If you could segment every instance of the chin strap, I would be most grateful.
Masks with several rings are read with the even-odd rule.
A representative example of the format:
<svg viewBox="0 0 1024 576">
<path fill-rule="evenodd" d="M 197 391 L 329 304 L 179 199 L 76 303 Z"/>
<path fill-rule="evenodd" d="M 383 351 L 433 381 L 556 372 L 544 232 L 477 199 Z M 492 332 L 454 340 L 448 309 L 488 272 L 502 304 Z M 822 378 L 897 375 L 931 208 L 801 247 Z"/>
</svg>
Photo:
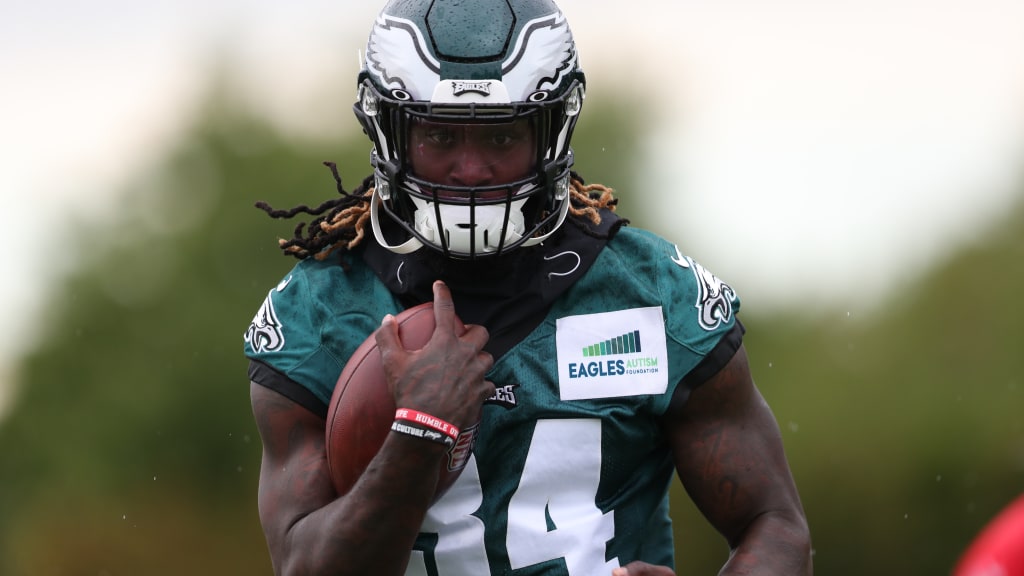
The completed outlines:
<svg viewBox="0 0 1024 576">
<path fill-rule="evenodd" d="M 553 234 L 560 229 L 566 218 L 569 211 L 570 204 L 570 200 L 567 196 L 562 202 L 559 209 L 559 214 L 557 222 L 547 233 L 542 235 L 533 237 L 526 241 L 521 245 L 524 247 L 533 246 L 541 243 Z"/>
<path fill-rule="evenodd" d="M 401 244 L 395 245 L 388 244 L 384 238 L 379 219 L 379 206 L 383 202 L 376 188 L 371 196 L 370 211 L 371 226 L 376 240 L 378 244 L 392 252 L 399 254 L 408 254 L 417 250 L 423 246 L 422 242 L 414 236 Z"/>
</svg>

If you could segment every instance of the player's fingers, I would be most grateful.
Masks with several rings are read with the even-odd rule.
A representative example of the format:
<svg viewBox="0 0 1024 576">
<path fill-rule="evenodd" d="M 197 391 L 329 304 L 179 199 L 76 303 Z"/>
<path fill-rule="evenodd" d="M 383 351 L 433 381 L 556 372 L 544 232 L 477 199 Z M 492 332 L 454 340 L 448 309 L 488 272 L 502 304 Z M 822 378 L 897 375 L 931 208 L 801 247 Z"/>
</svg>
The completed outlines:
<svg viewBox="0 0 1024 576">
<path fill-rule="evenodd" d="M 435 317 L 435 335 L 440 329 L 444 329 L 446 333 L 452 333 L 455 320 L 454 304 L 452 298 L 450 290 L 444 282 L 438 280 L 433 283 L 433 294 L 434 296 L 433 309 Z"/>
<path fill-rule="evenodd" d="M 482 402 L 494 397 L 496 394 L 496 385 L 492 381 L 488 380 L 484 380 L 484 385 L 483 385 L 481 402 Z"/>
<path fill-rule="evenodd" d="M 383 319 L 381 325 L 375 332 L 375 340 L 383 358 L 386 358 L 393 351 L 402 347 L 399 335 L 398 323 L 393 315 L 387 314 Z M 385 360 L 384 366 L 388 365 Z"/>
<path fill-rule="evenodd" d="M 484 375 L 493 367 L 494 362 L 493 357 L 490 353 L 481 350 L 481 351 L 477 353 L 476 360 L 476 364 L 481 374 Z"/>
<path fill-rule="evenodd" d="M 489 332 L 483 325 L 466 324 L 466 331 L 460 338 L 464 341 L 469 343 L 474 346 L 477 350 L 482 350 L 488 341 L 489 339 Z"/>
<path fill-rule="evenodd" d="M 657 566 L 639 561 L 634 561 L 621 568 L 617 568 L 612 571 L 612 576 L 675 576 L 674 571 L 667 567 L 663 566 Z"/>
</svg>

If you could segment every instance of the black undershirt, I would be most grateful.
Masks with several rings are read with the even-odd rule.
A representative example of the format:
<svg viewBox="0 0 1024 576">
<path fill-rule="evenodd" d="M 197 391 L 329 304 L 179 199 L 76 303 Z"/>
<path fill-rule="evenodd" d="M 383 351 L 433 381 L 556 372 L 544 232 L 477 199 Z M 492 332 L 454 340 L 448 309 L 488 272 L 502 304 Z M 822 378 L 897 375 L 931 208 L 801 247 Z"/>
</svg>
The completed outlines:
<svg viewBox="0 0 1024 576">
<path fill-rule="evenodd" d="M 433 300 L 432 283 L 438 279 L 445 281 L 452 293 L 456 313 L 464 323 L 482 325 L 488 329 L 490 339 L 484 349 L 497 359 L 534 330 L 544 319 L 554 301 L 586 273 L 608 241 L 625 221 L 606 210 L 600 224 L 585 231 L 569 221 L 554 235 L 541 245 L 516 249 L 507 255 L 485 258 L 475 261 L 459 261 L 447 259 L 439 253 L 425 248 L 408 255 L 394 254 L 375 242 L 368 242 L 363 251 L 363 260 L 373 269 L 380 280 L 408 307 Z"/>
</svg>

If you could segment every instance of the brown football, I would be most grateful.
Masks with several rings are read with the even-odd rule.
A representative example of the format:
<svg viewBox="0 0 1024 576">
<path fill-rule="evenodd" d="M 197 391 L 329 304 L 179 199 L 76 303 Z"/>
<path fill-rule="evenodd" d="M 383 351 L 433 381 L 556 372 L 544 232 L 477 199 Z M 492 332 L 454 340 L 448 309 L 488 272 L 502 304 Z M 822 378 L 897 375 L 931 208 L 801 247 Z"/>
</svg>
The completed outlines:
<svg viewBox="0 0 1024 576">
<path fill-rule="evenodd" d="M 344 368 L 334 389 L 329 407 L 326 425 L 326 454 L 332 480 L 338 495 L 348 492 L 383 444 L 395 419 L 396 406 L 386 382 L 380 353 L 373 332 L 355 351 Z M 435 324 L 432 303 L 428 302 L 405 310 L 396 315 L 401 341 L 407 350 L 416 350 L 425 346 L 433 333 Z M 435 499 L 440 498 L 456 479 L 466 464 L 476 427 L 462 430 L 457 442 L 449 451 L 440 472 Z M 466 331 L 462 323 L 456 316 L 455 323 L 456 334 L 461 335 Z"/>
</svg>

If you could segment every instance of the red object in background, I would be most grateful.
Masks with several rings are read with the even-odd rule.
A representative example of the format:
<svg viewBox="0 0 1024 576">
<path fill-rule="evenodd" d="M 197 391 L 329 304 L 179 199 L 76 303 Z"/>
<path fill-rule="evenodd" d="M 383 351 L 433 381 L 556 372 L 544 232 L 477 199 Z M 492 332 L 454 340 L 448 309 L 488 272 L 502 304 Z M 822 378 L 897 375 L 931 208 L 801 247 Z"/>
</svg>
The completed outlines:
<svg viewBox="0 0 1024 576">
<path fill-rule="evenodd" d="M 962 555 L 953 572 L 953 576 L 1024 576 L 1024 494 L 1014 501 L 987 524 Z"/>
</svg>

